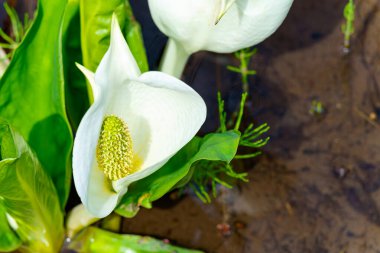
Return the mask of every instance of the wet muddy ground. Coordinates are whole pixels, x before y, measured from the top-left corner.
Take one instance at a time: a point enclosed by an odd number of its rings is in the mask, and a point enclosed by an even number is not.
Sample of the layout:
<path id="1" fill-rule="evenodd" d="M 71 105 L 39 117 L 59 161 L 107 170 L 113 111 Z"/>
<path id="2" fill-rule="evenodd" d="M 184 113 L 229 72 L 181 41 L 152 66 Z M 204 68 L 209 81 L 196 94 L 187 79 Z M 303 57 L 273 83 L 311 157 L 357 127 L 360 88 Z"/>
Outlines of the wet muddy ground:
<path id="1" fill-rule="evenodd" d="M 156 202 L 152 210 L 143 210 L 133 219 L 123 220 L 123 232 L 155 236 L 185 247 L 200 249 L 210 253 L 380 253 L 380 158 L 380 26 L 380 2 L 376 0 L 357 1 L 357 13 L 354 33 L 349 54 L 343 54 L 343 36 L 341 32 L 344 0 L 296 0 L 284 24 L 274 35 L 258 46 L 258 54 L 254 57 L 251 66 L 258 74 L 250 80 L 250 96 L 245 123 L 253 121 L 257 124 L 266 122 L 272 127 L 269 133 L 271 140 L 260 157 L 243 163 L 234 163 L 235 167 L 249 172 L 249 183 L 239 182 L 233 190 L 221 189 L 219 197 L 210 204 L 204 204 L 191 194 L 178 198 L 168 196 Z M 208 104 L 208 118 L 202 132 L 213 131 L 218 125 L 216 90 L 221 90 L 229 112 L 234 111 L 239 100 L 241 85 L 239 76 L 227 71 L 225 65 L 237 63 L 233 56 L 200 52 L 191 59 L 183 78 L 200 92 Z M 165 42 L 164 36 L 156 31 L 149 18 L 145 0 L 131 0 L 138 20 L 142 23 L 151 66 L 155 66 Z M 322 102 L 325 112 L 318 116 L 310 114 L 313 101 Z M 224 222 L 231 226 L 230 233 L 222 233 Z M 30 10 L 34 8 L 23 4 L 20 9 Z"/>
<path id="2" fill-rule="evenodd" d="M 239 182 L 234 190 L 221 190 L 221 194 L 212 204 L 206 205 L 190 194 L 178 199 L 168 197 L 157 202 L 152 210 L 143 210 L 133 219 L 124 221 L 124 232 L 150 235 L 167 239 L 179 245 L 219 253 L 243 252 L 248 253 L 380 253 L 380 154 L 380 47 L 380 2 L 376 0 L 357 1 L 357 13 L 350 54 L 343 54 L 343 36 L 341 32 L 343 0 L 296 0 L 284 24 L 276 34 L 258 46 L 259 50 L 251 65 L 259 73 L 249 81 L 251 95 L 246 122 L 254 120 L 257 124 L 266 122 L 272 127 L 269 133 L 271 140 L 260 157 L 235 166 L 249 173 L 249 183 Z M 217 125 L 216 90 L 221 89 L 229 111 L 235 110 L 241 89 L 240 77 L 227 71 L 224 65 L 237 63 L 231 55 L 217 55 L 201 52 L 191 59 L 184 78 L 203 95 L 209 104 L 208 119 L 203 131 L 213 130 Z M 320 115 L 311 115 L 310 110 L 313 101 L 320 101 L 326 110 Z M 159 34 L 147 39 L 148 49 L 159 56 L 159 50 L 149 46 L 161 41 Z M 231 235 L 221 235 L 220 224 L 226 221 L 231 225 Z M 142 14 L 137 14 L 139 19 L 147 18 Z M 150 29 L 148 22 L 143 29 Z"/>

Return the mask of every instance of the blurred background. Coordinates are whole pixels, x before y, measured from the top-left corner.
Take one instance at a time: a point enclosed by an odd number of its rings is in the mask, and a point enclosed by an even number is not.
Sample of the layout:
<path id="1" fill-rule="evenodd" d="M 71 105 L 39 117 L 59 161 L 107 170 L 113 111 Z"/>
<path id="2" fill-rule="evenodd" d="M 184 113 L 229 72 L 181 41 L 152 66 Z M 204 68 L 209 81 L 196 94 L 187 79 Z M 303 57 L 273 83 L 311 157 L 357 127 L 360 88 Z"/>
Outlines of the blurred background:
<path id="1" fill-rule="evenodd" d="M 220 189 L 221 195 L 210 204 L 204 204 L 191 193 L 180 196 L 175 192 L 156 202 L 153 210 L 142 210 L 135 218 L 123 220 L 123 232 L 155 236 L 182 246 L 220 253 L 242 252 L 247 253 L 373 253 L 380 252 L 380 120 L 380 2 L 376 0 L 356 1 L 355 31 L 351 38 L 349 51 L 344 46 L 344 36 L 340 27 L 345 23 L 343 15 L 345 0 L 295 0 L 290 12 L 284 23 L 276 33 L 257 47 L 258 51 L 250 63 L 250 68 L 256 70 L 257 74 L 249 79 L 250 95 L 244 122 L 259 124 L 266 122 L 272 127 L 269 132 L 270 140 L 260 157 L 234 165 L 240 170 L 249 172 L 249 183 L 238 182 L 234 190 Z M 227 70 L 226 66 L 239 64 L 233 55 L 219 55 L 200 51 L 191 58 L 186 69 L 183 79 L 200 93 L 208 104 L 208 117 L 201 133 L 215 130 L 219 124 L 216 93 L 220 89 L 225 100 L 228 114 L 234 112 L 238 105 L 242 88 L 240 76 Z M 136 16 L 142 27 L 151 68 L 156 68 L 166 42 L 165 36 L 160 33 L 152 22 L 146 0 L 130 0 Z M 15 0 L 7 2 L 21 13 L 34 11 L 36 1 Z M 5 30 L 9 27 L 9 19 L 5 16 L 4 8 L 0 8 L 0 21 Z M 71 203 L 76 203 L 77 199 L 73 198 Z"/>

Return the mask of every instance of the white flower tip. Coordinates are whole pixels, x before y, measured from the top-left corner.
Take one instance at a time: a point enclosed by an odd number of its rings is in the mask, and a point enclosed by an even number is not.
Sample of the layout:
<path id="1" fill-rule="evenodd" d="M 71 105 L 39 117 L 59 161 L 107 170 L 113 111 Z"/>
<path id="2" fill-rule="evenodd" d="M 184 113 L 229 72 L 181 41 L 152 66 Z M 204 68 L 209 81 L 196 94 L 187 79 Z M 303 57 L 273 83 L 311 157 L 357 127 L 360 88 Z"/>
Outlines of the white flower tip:
<path id="1" fill-rule="evenodd" d="M 91 86 L 93 94 L 93 95 L 95 102 L 100 95 L 100 87 L 96 84 L 95 79 L 95 74 L 91 71 L 86 68 L 82 65 L 78 63 L 75 63 L 78 68 L 85 76 L 89 82 Z"/>
<path id="2" fill-rule="evenodd" d="M 111 29 L 111 36 L 110 41 L 111 39 L 110 45 L 111 57 L 116 61 L 120 58 L 119 63 L 126 73 L 130 78 L 136 78 L 142 74 L 131 51 L 125 39 L 120 27 L 117 16 L 114 12 L 112 16 Z"/>
<path id="3" fill-rule="evenodd" d="M 112 30 L 114 27 L 119 27 L 119 25 L 116 13 L 114 12 L 112 15 L 112 19 L 111 26 Z"/>

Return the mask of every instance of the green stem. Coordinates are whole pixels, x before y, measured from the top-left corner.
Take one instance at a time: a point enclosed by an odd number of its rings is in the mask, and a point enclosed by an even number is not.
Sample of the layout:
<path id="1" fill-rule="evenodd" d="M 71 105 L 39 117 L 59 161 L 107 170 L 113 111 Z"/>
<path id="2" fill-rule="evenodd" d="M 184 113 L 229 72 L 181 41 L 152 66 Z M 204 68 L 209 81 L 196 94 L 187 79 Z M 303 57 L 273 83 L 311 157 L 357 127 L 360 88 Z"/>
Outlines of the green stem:
<path id="1" fill-rule="evenodd" d="M 238 115 L 235 126 L 234 130 L 237 131 L 239 130 L 240 126 L 244 111 L 245 104 L 248 93 L 246 92 L 245 91 L 242 95 L 241 99 L 239 112 Z"/>
<path id="2" fill-rule="evenodd" d="M 347 20 L 345 32 L 345 36 L 344 45 L 347 49 L 348 48 L 350 47 L 350 40 L 352 28 L 352 25 L 351 21 Z"/>
<path id="3" fill-rule="evenodd" d="M 163 55 L 159 69 L 163 72 L 171 75 L 175 77 L 180 78 L 183 72 L 189 57 L 190 57 L 190 53 L 189 53 L 177 42 L 170 38 L 169 39 Z"/>
<path id="4" fill-rule="evenodd" d="M 236 159 L 248 159 L 253 158 L 261 154 L 261 151 L 256 152 L 251 154 L 241 155 L 237 155 L 233 158 Z"/>
<path id="5" fill-rule="evenodd" d="M 248 84 L 248 80 L 247 69 L 248 71 L 247 61 L 246 57 L 245 52 L 244 50 L 241 50 L 239 56 L 241 65 L 240 66 L 241 75 L 242 79 L 243 87 L 243 92 L 247 92 L 249 91 Z"/>

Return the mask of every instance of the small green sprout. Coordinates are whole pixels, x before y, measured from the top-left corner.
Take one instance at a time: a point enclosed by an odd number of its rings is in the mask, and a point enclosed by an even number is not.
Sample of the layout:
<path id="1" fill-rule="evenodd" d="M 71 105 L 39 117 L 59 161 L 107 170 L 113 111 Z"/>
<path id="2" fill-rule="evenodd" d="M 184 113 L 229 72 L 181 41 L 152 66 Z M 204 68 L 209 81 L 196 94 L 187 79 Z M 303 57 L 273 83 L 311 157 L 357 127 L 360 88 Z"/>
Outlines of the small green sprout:
<path id="1" fill-rule="evenodd" d="M 270 128 L 267 123 L 265 123 L 255 128 L 252 122 L 243 132 L 240 139 L 239 146 L 253 148 L 259 148 L 265 146 L 269 140 L 269 137 L 262 139 L 257 140 L 261 135 L 267 132 Z M 224 102 L 221 98 L 221 95 L 218 91 L 219 118 L 220 120 L 220 131 L 223 132 L 227 131 L 226 120 L 226 114 L 224 110 Z M 245 103 L 248 95 L 248 93 L 243 93 L 242 96 L 239 109 L 237 118 L 234 125 L 234 130 L 239 131 L 242 119 L 244 112 Z M 252 158 L 262 153 L 259 151 L 253 153 L 242 155 L 236 155 L 234 159 L 243 159 Z"/>
<path id="2" fill-rule="evenodd" d="M 245 172 L 240 173 L 235 171 L 231 164 L 229 164 L 217 161 L 200 160 L 195 166 L 194 173 L 190 182 L 189 181 L 189 186 L 199 198 L 199 199 L 205 203 L 211 203 L 211 198 L 209 194 L 209 187 L 211 188 L 212 196 L 217 198 L 217 184 L 221 185 L 227 188 L 232 188 L 233 186 L 230 182 L 234 180 L 240 180 L 244 182 L 248 182 L 247 178 L 248 174 Z M 251 149 L 255 149 L 251 152 L 246 154 L 237 154 L 233 159 L 246 159 L 256 157 L 262 153 L 258 149 L 266 145 L 269 140 L 269 137 L 265 138 L 259 138 L 270 129 L 266 123 L 255 128 L 253 124 L 250 124 L 241 134 L 239 143 L 239 147 L 243 147 Z M 221 93 L 218 93 L 218 99 L 220 126 L 217 132 L 225 132 L 229 130 L 227 126 L 227 116 L 224 110 L 224 102 L 221 97 Z M 244 109 L 247 96 L 247 93 L 243 93 L 242 96 L 238 113 L 233 126 L 233 130 L 239 132 L 242 118 L 244 113 Z"/>
<path id="3" fill-rule="evenodd" d="M 252 49 L 248 48 L 245 48 L 234 53 L 235 57 L 239 60 L 240 64 L 240 66 L 238 67 L 229 65 L 227 68 L 228 70 L 241 74 L 242 81 L 243 87 L 242 85 L 243 91 L 244 92 L 248 92 L 249 90 L 249 86 L 248 77 L 256 74 L 256 70 L 250 70 L 249 68 L 249 64 L 252 58 L 257 52 L 257 48 Z"/>
<path id="4" fill-rule="evenodd" d="M 344 48 L 348 50 L 350 46 L 350 40 L 351 36 L 354 32 L 354 23 L 353 25 L 355 18 L 355 5 L 353 0 L 349 0 L 345 6 L 344 9 L 343 14 L 346 22 L 341 27 L 341 29 L 344 35 Z"/>
<path id="5" fill-rule="evenodd" d="M 309 108 L 309 112 L 311 115 L 315 115 L 315 116 L 324 114 L 325 110 L 325 108 L 322 102 L 314 99 L 311 103 L 310 110 Z"/>

